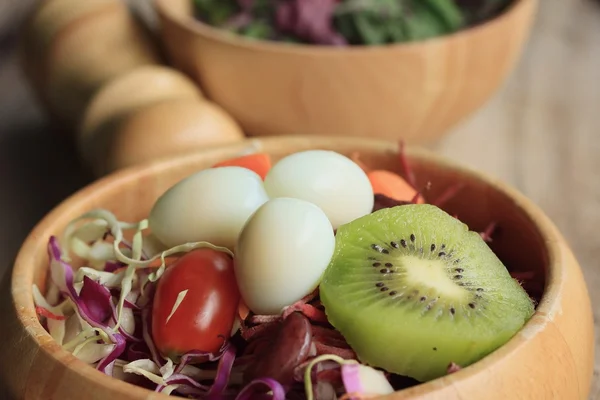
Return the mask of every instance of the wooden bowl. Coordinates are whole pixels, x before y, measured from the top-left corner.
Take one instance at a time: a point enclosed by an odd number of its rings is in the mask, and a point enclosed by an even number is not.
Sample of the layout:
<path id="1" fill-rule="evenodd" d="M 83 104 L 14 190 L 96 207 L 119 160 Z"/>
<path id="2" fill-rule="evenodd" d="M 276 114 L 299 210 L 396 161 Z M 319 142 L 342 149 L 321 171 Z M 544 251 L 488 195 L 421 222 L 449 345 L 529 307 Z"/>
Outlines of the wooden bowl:
<path id="1" fill-rule="evenodd" d="M 419 42 L 374 47 L 362 46 L 341 49 L 323 46 L 297 45 L 251 40 L 200 23 L 193 19 L 192 0 L 156 0 L 155 5 L 159 15 L 163 45 L 172 64 L 195 79 L 209 98 L 219 104 L 235 118 L 250 136 L 269 136 L 287 134 L 351 136 L 367 136 L 396 140 L 402 138 L 408 143 L 425 143 L 434 141 L 482 105 L 498 89 L 517 61 L 530 30 L 538 0 L 518 0 L 503 14 L 484 24 L 450 35 Z"/>
<path id="2" fill-rule="evenodd" d="M 589 392 L 593 366 L 592 313 L 586 287 L 578 264 L 565 240 L 541 210 L 517 191 L 494 179 L 423 151 L 412 150 L 408 154 L 419 183 L 432 182 L 430 195 L 434 197 L 456 182 L 461 181 L 468 185 L 443 208 L 458 215 L 475 230 L 482 230 L 491 221 L 497 221 L 502 229 L 491 245 L 509 269 L 534 273 L 535 278 L 528 291 L 540 299 L 536 313 L 521 331 L 504 346 L 478 362 L 453 374 L 389 395 L 387 399 L 455 400 L 468 399 L 504 400 L 509 399 L 536 400 L 545 399 L 586 400 Z M 124 170 L 102 179 L 78 192 L 58 206 L 34 228 L 19 252 L 11 279 L 5 279 L 0 294 L 0 310 L 3 320 L 0 332 L 0 375 L 11 392 L 22 399 L 79 399 L 86 392 L 86 399 L 139 400 L 167 400 L 166 396 L 106 376 L 62 349 L 43 328 L 37 319 L 32 298 L 32 284 L 44 285 L 48 268 L 47 241 L 50 235 L 59 233 L 71 219 L 95 207 L 103 207 L 115 212 L 118 218 L 132 221 L 146 217 L 155 199 L 174 183 L 191 173 L 221 160 L 254 150 L 266 151 L 276 159 L 293 152 L 309 149 L 331 149 L 347 155 L 359 150 L 364 162 L 370 166 L 399 170 L 397 148 L 393 143 L 369 139 L 349 138 L 284 137 L 249 140 L 233 145 L 217 147 L 203 152 Z"/>

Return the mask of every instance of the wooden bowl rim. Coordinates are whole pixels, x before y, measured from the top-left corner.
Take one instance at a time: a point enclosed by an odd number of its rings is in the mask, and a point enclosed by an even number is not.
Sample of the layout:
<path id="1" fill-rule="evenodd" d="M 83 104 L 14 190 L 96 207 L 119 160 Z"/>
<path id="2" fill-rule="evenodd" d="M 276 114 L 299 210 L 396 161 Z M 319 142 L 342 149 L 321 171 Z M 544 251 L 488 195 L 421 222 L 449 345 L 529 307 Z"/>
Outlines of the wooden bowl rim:
<path id="1" fill-rule="evenodd" d="M 418 41 L 395 43 L 375 46 L 365 45 L 356 45 L 345 47 L 338 47 L 321 45 L 299 44 L 290 44 L 273 41 L 261 40 L 252 40 L 236 34 L 232 34 L 192 18 L 182 18 L 176 15 L 172 9 L 173 0 L 154 0 L 153 4 L 156 11 L 160 16 L 192 34 L 206 37 L 218 42 L 243 50 L 251 50 L 267 52 L 278 52 L 284 55 L 306 55 L 335 57 L 356 56 L 372 56 L 377 53 L 384 53 L 389 50 L 412 52 L 422 46 L 428 46 L 433 47 L 442 45 L 451 41 L 465 40 L 468 36 L 480 34 L 493 29 L 496 26 L 520 13 L 529 6 L 536 7 L 539 0 L 514 0 L 512 4 L 500 14 L 482 23 L 448 34 Z"/>
<path id="2" fill-rule="evenodd" d="M 228 145 L 215 146 L 200 152 L 169 158 L 127 168 L 102 178 L 81 189 L 67 198 L 47 214 L 33 229 L 25 240 L 16 257 L 11 278 L 11 294 L 17 317 L 32 340 L 45 352 L 68 369 L 72 369 L 82 380 L 99 383 L 120 394 L 143 398 L 153 393 L 156 399 L 172 399 L 172 396 L 155 393 L 147 389 L 107 376 L 64 350 L 54 340 L 38 321 L 34 305 L 32 292 L 33 270 L 29 261 L 30 255 L 46 249 L 46 240 L 53 232 L 55 221 L 64 213 L 96 196 L 98 192 L 112 187 L 125 185 L 132 181 L 155 175 L 167 170 L 193 164 L 197 159 L 235 152 L 260 151 L 268 152 L 283 145 L 293 147 L 293 143 L 303 144 L 310 143 L 314 146 L 324 146 L 342 142 L 346 146 L 385 152 L 397 152 L 398 147 L 396 143 L 378 139 L 365 138 L 313 137 L 296 135 L 283 137 L 254 138 Z M 484 371 L 487 366 L 509 356 L 524 344 L 519 335 L 530 340 L 553 320 L 555 314 L 560 313 L 564 269 L 560 244 L 563 240 L 555 226 L 539 207 L 514 188 L 489 175 L 424 149 L 408 147 L 405 152 L 411 159 L 429 162 L 462 175 L 467 175 L 512 200 L 515 208 L 525 215 L 541 236 L 548 262 L 546 288 L 534 315 L 520 331 L 509 342 L 481 360 L 457 372 L 419 385 L 420 393 L 431 393 L 453 384 L 467 380 L 473 376 Z"/>

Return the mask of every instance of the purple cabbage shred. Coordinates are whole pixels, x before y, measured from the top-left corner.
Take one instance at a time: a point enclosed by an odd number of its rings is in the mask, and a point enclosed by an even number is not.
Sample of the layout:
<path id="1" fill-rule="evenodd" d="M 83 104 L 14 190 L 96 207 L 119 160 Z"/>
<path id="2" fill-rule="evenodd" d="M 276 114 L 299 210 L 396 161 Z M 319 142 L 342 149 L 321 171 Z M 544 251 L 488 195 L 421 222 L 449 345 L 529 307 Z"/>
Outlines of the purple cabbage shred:
<path id="1" fill-rule="evenodd" d="M 257 399 L 271 391 L 272 395 L 268 398 L 272 400 L 286 400 L 286 392 L 282 385 L 274 379 L 268 378 L 263 378 L 261 379 L 256 379 L 247 384 L 239 393 L 235 399 L 236 400 L 252 400 Z"/>
<path id="2" fill-rule="evenodd" d="M 97 321 L 106 321 L 113 312 L 113 306 L 111 301 L 112 297 L 110 291 L 104 286 L 87 276 L 84 276 L 82 288 L 79 295 L 82 303 L 86 305 L 90 317 Z"/>
<path id="3" fill-rule="evenodd" d="M 276 10 L 276 27 L 283 33 L 287 33 L 295 35 L 302 39 L 316 43 L 327 45 L 335 45 L 342 46 L 347 45 L 346 39 L 340 34 L 335 31 L 331 22 L 331 16 L 336 4 L 336 0 L 292 0 L 278 3 Z"/>
<path id="4" fill-rule="evenodd" d="M 220 359 L 218 364 L 216 377 L 208 393 L 207 398 L 209 400 L 216 400 L 220 399 L 224 390 L 226 389 L 230 379 L 231 371 L 232 370 L 236 355 L 236 349 L 233 345 L 229 345 Z"/>
<path id="5" fill-rule="evenodd" d="M 92 327 L 102 330 L 114 345 L 112 351 L 97 363 L 96 369 L 112 377 L 117 358 L 126 363 L 141 360 L 151 360 L 160 368 L 164 367 L 167 361 L 160 354 L 151 336 L 152 316 L 151 310 L 155 284 L 150 282 L 143 293 L 134 301 L 124 301 L 124 308 L 133 313 L 136 328 L 133 334 L 126 332 L 121 326 L 116 333 L 113 327 L 117 320 L 116 300 L 121 292 L 116 288 L 109 289 L 91 277 L 85 276 L 79 294 L 74 285 L 73 267 L 63 260 L 58 242 L 55 237 L 51 237 L 48 246 L 51 263 L 51 277 L 63 296 L 71 299 L 79 316 Z M 173 388 L 173 394 L 193 399 L 210 400 L 285 400 L 287 395 L 291 399 L 304 399 L 303 380 L 302 375 L 307 363 L 305 362 L 297 366 L 294 372 L 295 382 L 289 387 L 285 387 L 278 381 L 267 376 L 252 380 L 241 388 L 240 376 L 252 356 L 237 357 L 237 347 L 230 341 L 224 340 L 223 346 L 216 354 L 199 351 L 191 351 L 179 357 L 171 375 L 165 375 L 163 385 L 153 385 L 148 380 L 148 386 L 158 392 Z M 327 379 L 323 380 L 318 378 L 319 373 L 334 369 L 337 365 L 331 362 L 323 361 L 313 371 L 313 386 L 317 399 L 329 397 L 328 393 L 335 395 L 336 388 Z M 204 376 L 213 377 L 210 382 L 189 376 L 185 371 L 185 366 L 204 364 Z M 236 375 L 232 380 L 234 370 Z"/>
<path id="6" fill-rule="evenodd" d="M 85 298 L 78 294 L 74 286 L 74 277 L 72 267 L 67 263 L 63 261 L 60 248 L 56 237 L 52 236 L 49 241 L 48 250 L 51 262 L 51 276 L 54 284 L 56 284 L 63 295 L 71 299 L 75 306 L 79 315 L 92 327 L 102 330 L 109 338 L 112 343 L 115 344 L 114 349 L 104 358 L 98 364 L 97 369 L 111 376 L 115 361 L 125 350 L 126 346 L 126 339 L 122 334 L 113 332 L 111 328 L 99 319 L 105 314 L 101 311 L 105 308 L 101 305 L 102 293 L 95 288 L 93 284 L 90 284 L 90 294 Z M 90 304 L 86 303 L 86 298 L 93 303 Z M 91 307 L 94 311 L 90 311 L 90 305 Z M 89 282 L 96 282 L 90 279 Z"/>

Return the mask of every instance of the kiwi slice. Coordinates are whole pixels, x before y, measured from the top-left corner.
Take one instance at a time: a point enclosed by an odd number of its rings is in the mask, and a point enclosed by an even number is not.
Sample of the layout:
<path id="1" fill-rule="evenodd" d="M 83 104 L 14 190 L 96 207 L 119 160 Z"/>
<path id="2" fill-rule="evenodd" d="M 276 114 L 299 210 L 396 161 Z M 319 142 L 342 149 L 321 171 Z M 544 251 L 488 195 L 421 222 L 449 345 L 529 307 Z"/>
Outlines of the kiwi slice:
<path id="1" fill-rule="evenodd" d="M 357 354 L 361 362 L 424 382 L 445 375 L 451 361 L 465 367 L 482 358 L 507 342 L 534 313 L 534 303 L 517 281 L 512 278 L 503 264 L 476 232 L 469 231 L 466 225 L 435 206 L 427 204 L 411 204 L 380 210 L 341 226 L 337 231 L 335 252 L 320 284 L 320 296 L 330 323 L 343 335 Z"/>

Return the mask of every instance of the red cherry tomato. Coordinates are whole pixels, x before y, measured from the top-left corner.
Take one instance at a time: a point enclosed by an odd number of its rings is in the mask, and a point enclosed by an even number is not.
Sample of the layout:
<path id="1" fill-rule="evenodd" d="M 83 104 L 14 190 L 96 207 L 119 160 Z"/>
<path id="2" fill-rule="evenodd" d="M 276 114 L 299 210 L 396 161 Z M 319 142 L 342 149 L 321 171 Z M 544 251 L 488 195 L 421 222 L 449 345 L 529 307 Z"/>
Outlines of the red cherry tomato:
<path id="1" fill-rule="evenodd" d="M 173 359 L 190 351 L 195 350 L 210 353 L 216 353 L 230 336 L 237 312 L 240 296 L 233 269 L 233 260 L 228 254 L 208 248 L 200 248 L 184 255 L 167 268 L 158 282 L 153 303 L 152 320 L 152 336 L 159 351 L 164 355 Z M 179 294 L 187 289 L 187 293 L 179 305 L 172 314 Z"/>

